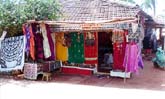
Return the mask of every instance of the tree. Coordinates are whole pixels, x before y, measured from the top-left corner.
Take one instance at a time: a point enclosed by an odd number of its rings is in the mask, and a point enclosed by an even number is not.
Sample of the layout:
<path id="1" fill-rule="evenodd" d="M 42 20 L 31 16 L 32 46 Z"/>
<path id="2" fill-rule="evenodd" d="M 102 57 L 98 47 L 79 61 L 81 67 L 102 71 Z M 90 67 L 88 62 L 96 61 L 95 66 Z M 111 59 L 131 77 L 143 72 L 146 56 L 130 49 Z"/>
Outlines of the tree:
<path id="1" fill-rule="evenodd" d="M 59 14 L 59 7 L 60 7 L 57 1 L 58 0 L 0 0 L 0 36 L 2 32 L 5 28 L 7 28 L 8 36 L 12 36 L 21 34 L 22 32 L 22 24 L 24 23 L 28 20 L 34 20 L 32 19 L 41 20 L 54 20 L 58 18 Z"/>
<path id="2" fill-rule="evenodd" d="M 144 0 L 144 1 L 141 6 L 143 9 L 152 9 L 155 16 L 156 14 L 156 0 Z"/>

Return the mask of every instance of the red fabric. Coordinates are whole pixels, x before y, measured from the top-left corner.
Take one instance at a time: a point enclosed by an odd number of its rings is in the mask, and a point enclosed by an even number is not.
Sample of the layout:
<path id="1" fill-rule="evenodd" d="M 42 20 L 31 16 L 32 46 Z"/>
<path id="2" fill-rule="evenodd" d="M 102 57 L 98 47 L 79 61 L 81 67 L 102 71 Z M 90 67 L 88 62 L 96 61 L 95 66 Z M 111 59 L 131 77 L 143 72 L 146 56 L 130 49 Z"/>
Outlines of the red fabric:
<path id="1" fill-rule="evenodd" d="M 62 72 L 67 74 L 71 74 L 82 75 L 92 75 L 92 70 L 88 70 L 79 68 L 65 67 L 62 67 Z"/>
<path id="2" fill-rule="evenodd" d="M 92 75 L 92 71 L 90 70 L 78 69 L 77 72 L 77 74 L 84 75 Z"/>
<path id="3" fill-rule="evenodd" d="M 113 53 L 114 51 L 113 55 L 114 61 L 113 69 L 116 69 L 125 71 L 125 69 L 123 65 L 124 58 L 125 54 L 126 42 L 126 35 L 129 33 L 126 31 L 124 31 L 124 42 L 122 43 L 115 42 L 113 46 L 113 51 L 114 49 Z"/>
<path id="4" fill-rule="evenodd" d="M 114 62 L 113 69 L 117 69 L 122 70 L 124 71 L 125 69 L 123 65 L 123 63 L 125 52 L 123 50 L 123 46 L 122 45 L 124 44 L 120 43 L 122 44 L 116 43 L 114 43 L 114 49 L 113 47 L 114 51 L 114 57 L 113 55 L 114 59 Z"/>
<path id="5" fill-rule="evenodd" d="M 76 68 L 72 68 L 62 67 L 61 71 L 63 72 L 61 73 L 72 74 L 77 74 L 77 69 Z"/>
<path id="6" fill-rule="evenodd" d="M 88 60 L 86 58 L 97 58 L 98 56 L 97 52 L 98 54 L 97 47 L 97 42 L 98 40 L 96 32 L 94 34 L 95 41 L 94 46 L 87 46 L 85 42 L 85 41 L 84 39 L 84 45 L 85 57 L 85 64 L 97 64 L 98 63 L 98 59 L 96 59 L 90 60 L 92 59 Z M 84 38 L 85 40 L 87 38 L 87 33 L 84 33 Z"/>

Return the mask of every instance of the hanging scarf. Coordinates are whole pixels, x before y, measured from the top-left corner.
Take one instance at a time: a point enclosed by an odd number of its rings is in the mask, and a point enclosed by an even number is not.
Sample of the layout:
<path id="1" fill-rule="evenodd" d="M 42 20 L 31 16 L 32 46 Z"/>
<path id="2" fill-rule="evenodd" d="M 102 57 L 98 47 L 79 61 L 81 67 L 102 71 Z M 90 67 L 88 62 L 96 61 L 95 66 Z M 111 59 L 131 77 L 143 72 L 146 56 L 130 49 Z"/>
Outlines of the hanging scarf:
<path id="1" fill-rule="evenodd" d="M 44 23 L 41 23 L 40 26 L 43 37 L 43 42 L 44 54 L 45 58 L 49 58 L 51 55 L 51 53 L 48 39 L 47 34 L 46 27 Z"/>

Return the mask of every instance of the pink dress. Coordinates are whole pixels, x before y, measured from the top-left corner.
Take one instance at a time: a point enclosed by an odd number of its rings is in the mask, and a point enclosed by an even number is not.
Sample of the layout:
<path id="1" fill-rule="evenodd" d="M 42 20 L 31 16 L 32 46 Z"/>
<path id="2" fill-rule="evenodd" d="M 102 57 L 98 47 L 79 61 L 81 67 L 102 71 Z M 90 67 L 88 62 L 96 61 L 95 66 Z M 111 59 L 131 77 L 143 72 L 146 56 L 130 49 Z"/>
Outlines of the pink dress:
<path id="1" fill-rule="evenodd" d="M 135 44 L 127 44 L 126 47 L 126 51 L 125 52 L 126 54 L 124 58 L 123 66 L 125 67 L 127 73 L 128 72 L 137 72 L 138 70 L 138 46 Z"/>

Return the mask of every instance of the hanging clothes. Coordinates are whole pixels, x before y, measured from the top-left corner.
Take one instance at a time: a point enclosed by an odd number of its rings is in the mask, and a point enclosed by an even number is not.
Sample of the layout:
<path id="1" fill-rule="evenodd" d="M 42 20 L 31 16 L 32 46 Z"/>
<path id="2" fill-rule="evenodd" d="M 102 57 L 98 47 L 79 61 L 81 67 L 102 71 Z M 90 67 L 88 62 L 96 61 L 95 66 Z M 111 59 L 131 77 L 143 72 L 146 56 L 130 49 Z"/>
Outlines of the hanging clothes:
<path id="1" fill-rule="evenodd" d="M 24 35 L 25 35 L 26 39 L 25 42 L 26 40 L 26 44 L 25 51 L 27 54 L 27 56 L 29 56 L 30 50 L 30 32 L 29 25 L 27 24 L 23 24 L 23 27 L 22 27 Z"/>
<path id="2" fill-rule="evenodd" d="M 35 46 L 34 35 L 31 24 L 29 28 L 30 30 L 30 54 L 32 59 L 35 60 L 36 59 L 35 56 Z"/>
<path id="3" fill-rule="evenodd" d="M 5 38 L 6 39 L 2 40 L 1 45 L 0 62 L 0 71 L 7 72 L 14 70 L 18 70 L 18 69 L 22 70 L 24 66 L 25 52 L 24 54 L 25 50 L 25 36 L 19 36 L 15 37 Z"/>
<path id="4" fill-rule="evenodd" d="M 56 42 L 55 33 L 51 33 L 51 37 L 53 41 L 54 51 L 54 56 L 56 56 Z M 56 60 L 56 57 L 54 57 L 54 60 Z"/>
<path id="5" fill-rule="evenodd" d="M 36 58 L 39 59 L 43 60 L 44 59 L 44 55 L 43 44 L 43 37 L 40 31 L 39 33 L 38 33 L 37 34 L 36 32 L 35 37 L 36 51 Z"/>
<path id="6" fill-rule="evenodd" d="M 49 60 L 54 60 L 55 59 L 55 55 L 54 48 L 55 50 L 54 45 L 53 40 L 52 40 L 50 28 L 48 24 L 45 24 L 46 28 L 47 35 L 48 41 L 49 46 L 51 54 L 50 57 L 49 57 L 45 60 L 51 61 Z"/>
<path id="7" fill-rule="evenodd" d="M 113 31 L 112 40 L 113 42 L 117 42 L 121 43 L 124 42 L 124 30 L 122 30 L 114 29 Z"/>
<path id="8" fill-rule="evenodd" d="M 135 33 L 136 33 L 136 32 L 138 28 L 138 23 L 131 23 L 132 27 L 132 32 Z"/>
<path id="9" fill-rule="evenodd" d="M 116 43 L 118 42 L 114 43 L 113 48 L 113 53 L 114 51 L 113 56 L 114 62 L 113 69 L 117 70 L 121 70 L 124 71 L 125 69 L 123 65 L 124 58 L 125 54 L 125 47 L 124 43 Z"/>
<path id="10" fill-rule="evenodd" d="M 55 37 L 56 43 L 56 60 L 67 61 L 68 59 L 68 47 L 64 45 L 64 41 L 65 41 L 64 37 L 64 33 L 56 33 Z"/>
<path id="11" fill-rule="evenodd" d="M 98 58 L 97 51 L 97 42 L 98 40 L 96 32 L 86 32 L 84 35 L 84 42 L 85 56 L 85 64 L 97 64 L 98 62 L 97 56 Z"/>
<path id="12" fill-rule="evenodd" d="M 141 51 L 140 46 L 139 48 L 137 44 L 127 44 L 126 47 L 126 52 L 125 50 L 126 56 L 125 54 L 123 65 L 126 69 L 126 72 L 137 72 L 139 67 L 143 68 L 143 64 L 144 66 L 141 55 L 141 53 L 140 49 Z"/>
<path id="13" fill-rule="evenodd" d="M 113 47 L 113 56 L 114 62 L 113 69 L 120 70 L 124 71 L 125 69 L 123 65 L 124 58 L 125 54 L 126 42 L 126 36 L 128 33 L 128 31 L 113 31 L 113 35 L 116 35 L 112 37 L 115 37 L 113 38 L 112 38 L 114 42 Z"/>
<path id="14" fill-rule="evenodd" d="M 34 36 L 31 24 L 24 24 L 23 27 L 23 32 L 26 37 L 26 47 L 25 51 L 29 57 L 30 54 L 30 58 L 31 56 L 32 60 L 35 60 L 35 45 Z"/>
<path id="15" fill-rule="evenodd" d="M 139 26 L 138 33 L 140 33 L 139 36 L 138 40 L 139 38 L 139 45 L 141 48 L 142 50 L 143 46 L 143 41 L 145 33 L 144 32 L 144 27 L 141 23 Z"/>
<path id="16" fill-rule="evenodd" d="M 82 33 L 78 33 L 77 32 L 73 33 L 70 33 L 71 38 L 72 42 L 71 40 L 71 46 L 69 48 L 69 56 L 68 61 L 72 63 L 83 63 L 85 59 L 84 58 L 84 35 Z"/>
<path id="17" fill-rule="evenodd" d="M 35 50 L 36 54 L 35 52 L 36 61 L 40 60 L 44 60 L 44 56 L 43 45 L 43 38 L 42 34 L 40 30 L 40 27 L 38 23 L 31 23 L 32 31 L 34 35 L 35 46 Z"/>
<path id="18" fill-rule="evenodd" d="M 71 37 L 69 33 L 65 33 L 64 35 L 65 41 L 64 40 L 65 46 L 70 47 L 71 45 Z"/>
<path id="19" fill-rule="evenodd" d="M 138 46 L 138 57 L 137 55 L 138 59 L 137 57 L 138 65 L 139 67 L 143 69 L 144 65 L 142 58 L 141 49 L 142 51 L 141 46 L 140 44 L 136 45 Z"/>
<path id="20" fill-rule="evenodd" d="M 43 37 L 44 38 L 43 41 L 44 54 L 45 58 L 49 58 L 51 56 L 51 52 L 49 42 L 48 40 L 46 27 L 44 23 L 41 23 L 40 26 Z"/>

